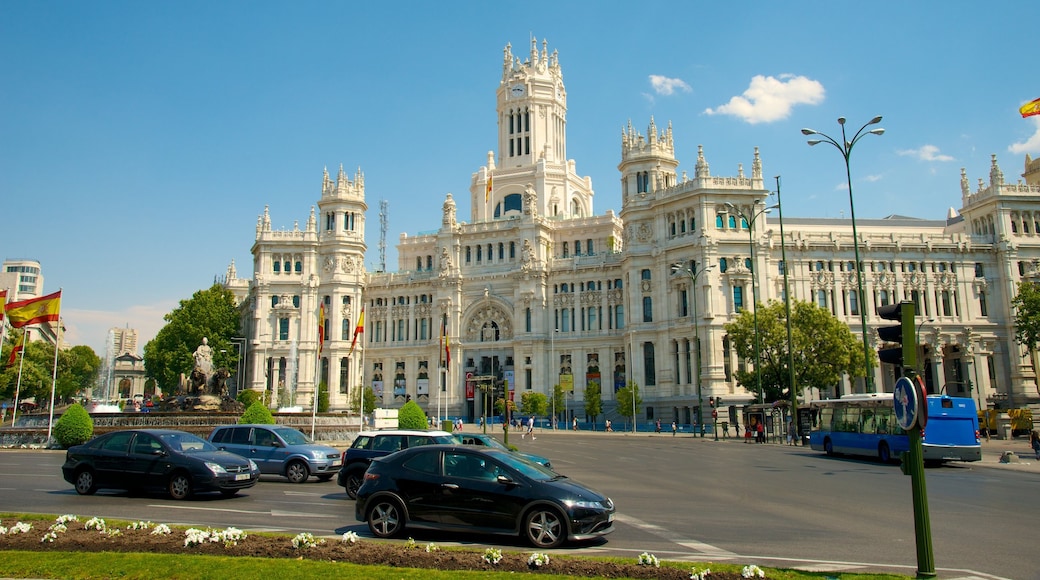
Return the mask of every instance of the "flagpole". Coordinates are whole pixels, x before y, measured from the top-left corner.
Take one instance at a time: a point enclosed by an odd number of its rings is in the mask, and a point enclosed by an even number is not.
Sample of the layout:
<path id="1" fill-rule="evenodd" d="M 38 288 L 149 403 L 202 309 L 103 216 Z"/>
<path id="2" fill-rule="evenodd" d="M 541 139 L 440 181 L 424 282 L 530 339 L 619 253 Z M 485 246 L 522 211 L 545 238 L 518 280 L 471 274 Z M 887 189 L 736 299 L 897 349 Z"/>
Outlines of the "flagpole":
<path id="1" fill-rule="evenodd" d="M 22 342 L 23 347 L 19 357 L 19 365 L 18 376 L 16 384 L 16 390 L 14 402 L 14 407 L 12 415 L 12 426 L 14 428 L 18 409 L 20 392 L 20 386 L 24 362 L 25 348 L 24 348 L 26 340 L 28 336 L 29 329 L 27 327 L 23 332 Z"/>
<path id="2" fill-rule="evenodd" d="M 47 440 L 49 445 L 52 432 L 55 401 L 56 383 L 56 378 L 58 355 L 62 332 L 61 331 L 62 325 L 60 316 L 61 308 L 60 296 L 63 288 L 59 288 L 58 297 L 59 295 L 57 318 L 57 325 L 55 331 L 55 338 L 54 353 L 52 373 L 52 382 L 50 406 L 48 426 L 48 436 Z M 23 360 L 24 358 L 24 348 L 23 350 Z"/>

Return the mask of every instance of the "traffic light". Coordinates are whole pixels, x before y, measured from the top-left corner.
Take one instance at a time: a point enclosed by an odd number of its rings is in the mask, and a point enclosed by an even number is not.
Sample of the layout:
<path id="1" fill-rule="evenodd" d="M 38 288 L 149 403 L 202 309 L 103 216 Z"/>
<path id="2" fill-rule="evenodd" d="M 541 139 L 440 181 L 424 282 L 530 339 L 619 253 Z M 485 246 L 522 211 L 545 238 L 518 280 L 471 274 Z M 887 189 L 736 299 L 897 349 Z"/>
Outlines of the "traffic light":
<path id="1" fill-rule="evenodd" d="M 709 403 L 712 408 L 716 407 L 715 406 L 715 398 L 713 397 L 709 397 Z"/>
<path id="2" fill-rule="evenodd" d="M 906 367 L 912 368 L 916 366 L 915 308 L 913 303 L 909 301 L 904 301 L 896 304 L 879 307 L 876 312 L 882 319 L 898 321 L 899 325 L 878 327 L 877 331 L 880 340 L 887 343 L 900 343 L 899 347 L 881 349 L 878 353 L 881 362 L 892 364 L 899 366 L 901 371 Z"/>

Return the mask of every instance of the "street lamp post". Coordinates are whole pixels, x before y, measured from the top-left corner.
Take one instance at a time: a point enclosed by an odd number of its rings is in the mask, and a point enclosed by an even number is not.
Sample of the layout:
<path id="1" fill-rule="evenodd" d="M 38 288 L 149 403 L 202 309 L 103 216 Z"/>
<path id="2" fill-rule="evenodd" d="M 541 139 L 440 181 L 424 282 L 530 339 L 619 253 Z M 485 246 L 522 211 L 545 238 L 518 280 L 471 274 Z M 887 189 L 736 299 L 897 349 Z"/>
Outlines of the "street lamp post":
<path id="1" fill-rule="evenodd" d="M 783 265 L 783 286 L 786 321 L 786 326 L 788 357 L 788 366 L 790 391 L 789 395 L 791 420 L 795 425 L 795 433 L 798 434 L 797 425 L 797 402 L 793 351 L 792 330 L 788 276 L 789 264 L 786 259 L 785 242 L 782 209 L 780 175 L 775 176 L 776 183 L 777 205 L 780 225 L 781 249 L 781 258 Z"/>
<path id="2" fill-rule="evenodd" d="M 760 403 L 764 403 L 764 391 L 761 383 L 760 362 L 760 342 L 757 318 L 757 290 L 755 257 L 754 224 L 758 217 L 768 213 L 777 206 L 763 207 L 757 210 L 753 208 L 757 206 L 764 206 L 763 200 L 757 200 L 750 212 L 746 213 L 733 204 L 728 202 L 725 205 L 736 214 L 748 225 L 752 282 L 752 300 L 755 349 L 755 366 L 756 388 L 759 394 Z"/>
<path id="3" fill-rule="evenodd" d="M 856 224 L 850 169 L 850 155 L 855 144 L 863 137 L 868 134 L 883 135 L 884 128 L 877 128 L 864 132 L 867 127 L 881 122 L 882 116 L 876 116 L 859 128 L 851 140 L 847 139 L 845 128 L 846 119 L 842 117 L 837 118 L 842 132 L 842 143 L 840 144 L 833 138 L 823 133 L 807 128 L 801 130 L 802 134 L 807 136 L 816 135 L 822 139 L 812 139 L 807 142 L 811 146 L 824 142 L 832 145 L 841 152 L 845 162 L 854 242 L 855 269 L 857 276 L 857 297 L 860 307 L 861 329 L 864 348 L 864 357 L 866 389 L 868 393 L 875 392 L 874 380 L 871 363 L 866 321 L 866 303 L 863 292 L 862 269 L 858 252 L 859 241 Z"/>
<path id="4" fill-rule="evenodd" d="M 685 273 L 689 277 L 691 282 L 692 310 L 691 315 L 694 322 L 694 348 L 696 352 L 696 363 L 695 367 L 696 377 L 696 385 L 698 402 L 697 413 L 697 419 L 701 437 L 704 438 L 703 406 L 701 382 L 701 345 L 699 333 L 699 322 L 697 304 L 697 278 L 703 273 L 715 269 L 714 265 L 709 266 L 696 272 L 677 263 L 672 266 L 672 273 Z"/>
<path id="5" fill-rule="evenodd" d="M 558 379 L 558 375 L 556 375 L 558 368 L 555 361 L 555 352 L 554 343 L 555 335 L 558 331 L 555 327 L 553 331 L 550 335 L 551 343 L 551 349 L 550 364 L 549 368 L 551 373 L 552 381 L 551 395 L 553 412 L 552 427 L 555 432 L 558 419 L 556 406 Z"/>
<path id="6" fill-rule="evenodd" d="M 935 323 L 936 318 L 929 318 L 916 327 L 915 345 L 914 346 L 916 350 L 921 344 L 921 340 L 920 338 L 922 329 L 927 324 Z M 917 367 L 916 371 L 919 376 L 924 376 L 924 357 L 923 354 L 917 360 Z"/>

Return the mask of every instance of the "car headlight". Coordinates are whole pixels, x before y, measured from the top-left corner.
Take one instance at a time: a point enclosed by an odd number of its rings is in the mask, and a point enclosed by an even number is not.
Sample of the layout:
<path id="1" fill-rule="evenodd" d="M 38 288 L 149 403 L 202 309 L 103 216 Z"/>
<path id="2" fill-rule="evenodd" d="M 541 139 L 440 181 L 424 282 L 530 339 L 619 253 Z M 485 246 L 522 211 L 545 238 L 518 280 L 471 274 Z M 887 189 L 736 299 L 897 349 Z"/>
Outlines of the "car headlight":
<path id="1" fill-rule="evenodd" d="M 563 500 L 564 505 L 570 509 L 576 508 L 591 509 L 602 509 L 602 504 L 597 501 L 569 500 Z"/>
<path id="2" fill-rule="evenodd" d="M 259 469 L 257 464 L 252 459 L 248 459 L 251 472 L 252 471 L 258 471 Z"/>
<path id="3" fill-rule="evenodd" d="M 219 464 L 212 462 L 205 462 L 205 466 L 215 475 L 219 475 L 227 473 L 224 467 Z"/>

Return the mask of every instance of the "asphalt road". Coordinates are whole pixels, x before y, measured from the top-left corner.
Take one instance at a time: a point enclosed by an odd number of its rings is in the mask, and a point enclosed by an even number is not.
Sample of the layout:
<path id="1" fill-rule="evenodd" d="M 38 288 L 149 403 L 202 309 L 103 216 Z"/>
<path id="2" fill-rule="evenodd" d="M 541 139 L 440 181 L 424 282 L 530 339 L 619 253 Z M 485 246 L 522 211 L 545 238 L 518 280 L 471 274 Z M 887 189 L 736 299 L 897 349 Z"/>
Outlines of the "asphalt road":
<path id="1" fill-rule="evenodd" d="M 617 530 L 603 541 L 567 547 L 560 551 L 618 555 L 633 558 L 645 550 L 667 560 L 723 561 L 826 571 L 889 571 L 913 576 L 917 568 L 911 482 L 896 466 L 851 459 L 830 458 L 802 447 L 750 445 L 684 436 L 539 432 L 536 441 L 509 438 L 519 448 L 551 457 L 555 469 L 610 495 L 618 506 Z M 165 497 L 108 492 L 81 498 L 60 475 L 63 452 L 0 450 L 0 511 L 32 512 L 149 520 L 162 523 L 336 535 L 351 530 L 368 537 L 367 527 L 353 519 L 353 503 L 334 482 L 293 485 L 282 478 L 265 476 L 257 486 L 232 499 L 210 494 L 178 503 Z M 935 565 L 940 578 L 1040 578 L 1035 560 L 1035 514 L 1040 513 L 1036 490 L 1040 472 L 962 464 L 926 470 Z M 441 543 L 484 544 L 489 538 L 414 533 L 415 540 Z M 494 545 L 526 549 L 518 539 L 497 538 Z"/>

